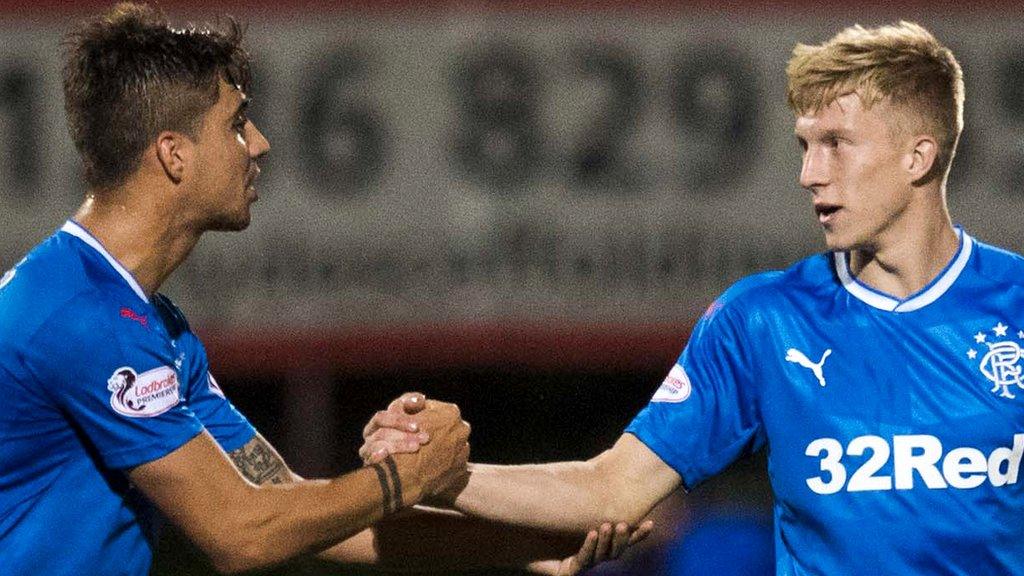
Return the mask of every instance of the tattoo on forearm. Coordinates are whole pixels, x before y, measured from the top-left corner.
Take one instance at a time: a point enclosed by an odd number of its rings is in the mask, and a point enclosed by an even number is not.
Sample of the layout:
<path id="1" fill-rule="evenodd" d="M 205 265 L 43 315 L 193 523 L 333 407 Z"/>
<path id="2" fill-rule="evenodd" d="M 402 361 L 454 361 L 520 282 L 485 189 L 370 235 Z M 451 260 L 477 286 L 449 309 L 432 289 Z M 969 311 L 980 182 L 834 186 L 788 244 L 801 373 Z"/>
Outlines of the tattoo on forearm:
<path id="1" fill-rule="evenodd" d="M 403 506 L 401 481 L 394 458 L 389 454 L 384 461 L 390 473 L 393 484 L 393 498 L 395 505 L 395 512 Z"/>
<path id="2" fill-rule="evenodd" d="M 397 470 L 397 466 L 392 456 L 389 455 L 382 463 L 373 464 L 372 467 L 376 472 L 382 491 L 384 504 L 383 505 L 385 515 L 396 512 L 403 507 L 401 481 Z"/>
<path id="3" fill-rule="evenodd" d="M 269 446 L 263 438 L 257 437 L 242 447 L 228 454 L 240 472 L 249 480 L 255 484 L 259 485 L 269 482 L 273 484 L 287 483 L 292 479 L 284 462 Z"/>
<path id="4" fill-rule="evenodd" d="M 387 472 L 382 464 L 376 463 L 371 466 L 376 472 L 383 496 L 383 506 L 385 515 L 393 512 L 392 507 L 393 494 L 391 490 Z"/>

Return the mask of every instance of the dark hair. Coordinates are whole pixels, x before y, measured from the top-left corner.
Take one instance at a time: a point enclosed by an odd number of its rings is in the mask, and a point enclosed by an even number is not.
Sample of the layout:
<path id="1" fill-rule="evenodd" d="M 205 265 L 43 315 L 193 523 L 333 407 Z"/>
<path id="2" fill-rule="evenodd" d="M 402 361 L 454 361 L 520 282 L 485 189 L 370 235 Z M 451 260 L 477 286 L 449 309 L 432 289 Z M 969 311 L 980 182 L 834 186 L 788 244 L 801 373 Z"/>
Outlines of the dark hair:
<path id="1" fill-rule="evenodd" d="M 218 100 L 220 78 L 247 91 L 250 80 L 249 57 L 241 44 L 244 29 L 237 21 L 229 17 L 217 28 L 206 25 L 173 28 L 163 13 L 146 5 L 124 2 L 107 12 L 83 22 L 66 37 L 63 84 L 67 117 L 71 138 L 83 159 L 86 179 L 91 187 L 101 189 L 117 186 L 138 169 L 144 151 L 162 130 L 179 131 L 195 139 L 203 116 Z"/>

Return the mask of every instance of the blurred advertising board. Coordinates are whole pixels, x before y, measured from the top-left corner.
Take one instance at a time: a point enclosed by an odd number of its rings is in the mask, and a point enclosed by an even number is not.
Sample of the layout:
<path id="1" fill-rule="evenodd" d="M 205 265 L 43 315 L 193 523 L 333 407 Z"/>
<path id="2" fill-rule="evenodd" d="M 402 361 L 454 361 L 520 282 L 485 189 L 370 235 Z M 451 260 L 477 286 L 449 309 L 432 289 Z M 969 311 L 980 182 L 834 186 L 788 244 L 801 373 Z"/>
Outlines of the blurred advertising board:
<path id="1" fill-rule="evenodd" d="M 400 3 L 393 9 L 268 11 L 239 4 L 226 8 L 249 22 L 249 43 L 257 62 L 253 117 L 274 146 L 263 168 L 251 229 L 241 234 L 209 234 L 164 290 L 181 303 L 196 325 L 243 330 L 367 327 L 409 329 L 432 326 L 572 324 L 630 326 L 690 323 L 716 294 L 747 272 L 780 267 L 822 247 L 806 192 L 798 187 L 799 153 L 784 99 L 784 66 L 795 42 L 820 42 L 851 23 L 877 24 L 902 18 L 920 21 L 953 47 L 966 70 L 968 127 L 950 188 L 954 217 L 981 239 L 1024 250 L 1018 237 L 1024 200 L 1024 16 L 1003 8 L 950 11 L 919 2 L 913 10 L 801 11 L 790 2 L 787 10 L 718 11 L 687 3 L 646 10 L 641 3 L 618 3 L 620 9 L 557 8 L 557 2 L 526 9 L 488 9 L 486 3 Z M 0 266 L 5 270 L 74 209 L 84 189 L 63 120 L 58 42 L 69 18 L 18 18 L 9 12 L 0 23 Z"/>

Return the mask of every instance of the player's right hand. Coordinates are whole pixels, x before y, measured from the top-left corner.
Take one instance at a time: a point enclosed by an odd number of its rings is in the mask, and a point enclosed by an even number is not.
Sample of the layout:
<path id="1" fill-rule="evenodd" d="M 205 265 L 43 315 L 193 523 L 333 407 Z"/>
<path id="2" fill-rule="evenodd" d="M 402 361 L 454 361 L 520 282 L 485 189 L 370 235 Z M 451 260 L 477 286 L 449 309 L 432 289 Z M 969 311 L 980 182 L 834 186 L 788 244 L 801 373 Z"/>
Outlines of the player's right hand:
<path id="1" fill-rule="evenodd" d="M 364 443 L 359 450 L 359 454 L 365 464 L 372 464 L 382 461 L 390 454 L 416 453 L 423 444 L 430 442 L 430 433 L 422 428 L 419 415 L 426 406 L 427 400 L 423 394 L 416 392 L 404 394 L 390 403 L 387 409 L 376 413 L 364 428 L 363 433 Z"/>
<path id="2" fill-rule="evenodd" d="M 405 503 L 408 504 L 455 489 L 459 483 L 465 481 L 468 473 L 466 468 L 470 450 L 468 440 L 471 428 L 461 417 L 460 409 L 455 405 L 428 399 L 416 417 L 419 430 L 429 435 L 429 441 L 421 445 L 418 451 L 393 454 L 403 486 L 408 496 Z"/>

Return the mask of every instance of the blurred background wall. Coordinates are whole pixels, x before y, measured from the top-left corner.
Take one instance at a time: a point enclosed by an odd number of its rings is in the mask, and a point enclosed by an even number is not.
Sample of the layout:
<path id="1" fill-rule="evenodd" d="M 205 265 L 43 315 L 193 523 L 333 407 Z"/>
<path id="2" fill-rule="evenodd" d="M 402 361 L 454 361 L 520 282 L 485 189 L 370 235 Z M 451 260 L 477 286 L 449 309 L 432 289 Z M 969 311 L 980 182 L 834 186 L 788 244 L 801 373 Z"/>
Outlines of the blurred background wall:
<path id="1" fill-rule="evenodd" d="M 410 388 L 459 403 L 474 428 L 474 460 L 509 463 L 590 457 L 610 445 L 647 400 L 680 351 L 695 319 L 717 293 L 745 274 L 786 264 L 823 247 L 806 194 L 798 188 L 799 152 L 784 99 L 784 66 L 795 42 L 819 43 L 853 22 L 872 25 L 903 19 L 921 22 L 954 49 L 966 72 L 966 129 L 949 188 L 954 217 L 977 237 L 1019 250 L 1024 176 L 1024 12 L 1015 1 L 833 4 L 822 1 L 572 1 L 194 1 L 161 3 L 173 17 L 202 21 L 228 12 L 249 23 L 248 41 L 256 61 L 253 118 L 271 141 L 250 229 L 242 234 L 209 234 L 163 290 L 180 304 L 207 343 L 215 377 L 300 474 L 325 475 L 356 467 L 359 432 L 371 413 Z M 84 189 L 77 158 L 66 135 L 60 90 L 60 36 L 74 20 L 109 3 L 0 0 L 0 271 L 8 268 L 74 211 Z M 692 573 L 693 546 L 705 560 L 724 550 L 735 567 L 736 544 L 749 528 L 751 556 L 762 558 L 768 499 L 762 459 L 754 459 L 688 497 L 665 505 L 656 546 L 603 573 Z M 206 573 L 208 568 L 174 536 L 161 551 L 158 574 Z M 301 562 L 275 573 L 322 573 L 323 567 Z"/>

